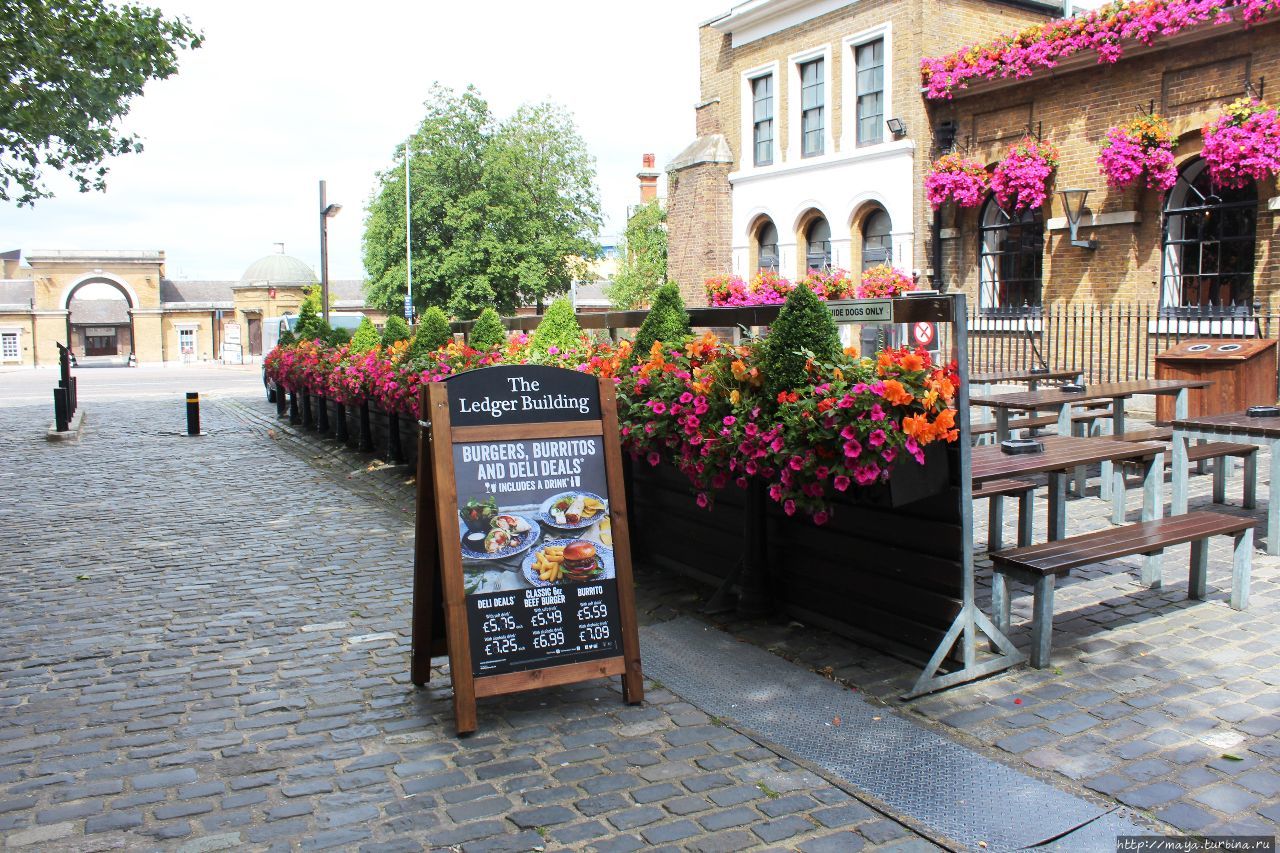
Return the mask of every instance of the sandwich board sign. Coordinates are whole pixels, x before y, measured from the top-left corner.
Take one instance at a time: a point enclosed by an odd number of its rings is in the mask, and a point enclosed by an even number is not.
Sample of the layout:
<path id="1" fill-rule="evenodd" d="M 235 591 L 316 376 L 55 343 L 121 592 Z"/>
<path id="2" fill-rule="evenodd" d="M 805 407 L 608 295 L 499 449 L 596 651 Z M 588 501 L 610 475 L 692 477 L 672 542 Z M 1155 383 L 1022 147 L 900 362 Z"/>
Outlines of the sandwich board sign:
<path id="1" fill-rule="evenodd" d="M 472 370 L 421 388 L 415 565 L 412 682 L 422 685 L 430 678 L 430 654 L 447 650 L 453 683 L 455 717 L 459 735 L 476 731 L 476 698 L 621 674 L 624 699 L 634 705 L 644 698 L 613 382 L 579 372 L 538 365 L 510 365 Z"/>

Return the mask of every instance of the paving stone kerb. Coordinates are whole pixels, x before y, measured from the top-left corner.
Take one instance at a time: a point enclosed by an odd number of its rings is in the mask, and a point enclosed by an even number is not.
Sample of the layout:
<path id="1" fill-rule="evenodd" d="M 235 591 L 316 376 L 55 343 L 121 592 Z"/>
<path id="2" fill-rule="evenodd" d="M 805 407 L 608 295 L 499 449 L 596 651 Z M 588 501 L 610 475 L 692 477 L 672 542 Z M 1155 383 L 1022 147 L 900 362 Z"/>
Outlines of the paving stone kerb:
<path id="1" fill-rule="evenodd" d="M 40 433 L 46 407 L 0 405 L 0 458 L 20 460 L 0 497 L 0 806 L 0 836 L 7 847 L 49 850 L 106 847 L 195 851 L 284 848 L 362 850 L 631 849 L 670 844 L 692 849 L 729 850 L 770 846 L 856 849 L 923 841 L 904 830 L 887 834 L 884 818 L 838 788 L 716 722 L 653 682 L 642 707 L 626 707 L 614 682 L 594 682 L 481 702 L 479 734 L 462 740 L 453 736 L 447 675 L 440 671 L 426 690 L 407 683 L 413 509 L 368 476 L 368 462 L 330 449 L 275 423 L 265 402 L 208 403 L 202 412 L 207 438 L 160 435 L 157 424 L 172 419 L 171 403 L 140 400 L 96 404 L 80 442 L 48 445 Z M 783 796 L 754 783 L 759 777 L 791 780 Z"/>
<path id="2" fill-rule="evenodd" d="M 1156 819 L 1183 831 L 1276 833 L 1280 817 L 1275 733 L 1280 730 L 1280 660 L 1273 628 L 1280 616 L 1280 559 L 1255 549 L 1250 609 L 1241 612 L 1229 610 L 1230 543 L 1211 542 L 1209 599 L 1198 603 L 1186 600 L 1188 546 L 1171 549 L 1165 554 L 1164 588 L 1149 591 L 1138 583 L 1139 557 L 1078 569 L 1058 587 L 1053 666 L 1039 672 L 1023 666 L 997 677 L 917 700 L 906 707 L 961 741 L 1076 792 L 1142 808 Z M 724 619 L 721 628 L 893 704 L 912 685 L 919 668 L 872 649 L 795 622 Z M 707 592 L 681 579 L 648 571 L 640 564 L 637 595 L 643 623 L 699 607 Z M 1098 497 L 1096 471 L 1087 497 L 1069 502 L 1068 515 L 1072 533 L 1109 527 L 1111 504 Z M 372 498 L 411 506 L 412 487 L 392 469 L 355 478 Z M 312 435 L 281 431 L 281 441 L 293 442 L 317 464 L 350 468 L 350 457 Z M 1015 589 L 1013 638 L 1025 651 L 1029 643 L 1030 595 Z M 1191 508 L 1210 507 L 1210 476 L 1191 478 Z M 989 610 L 990 563 L 978 554 L 979 605 Z M 975 503 L 975 543 L 986 543 L 987 501 Z M 1044 489 L 1035 499 L 1036 541 L 1046 540 Z M 1232 478 L 1225 513 L 1248 514 L 1238 506 L 1239 480 Z M 1015 541 L 1016 512 L 1005 512 L 1005 542 Z M 1260 462 L 1259 494 L 1266 494 L 1270 459 Z M 1136 499 L 1130 501 L 1130 521 L 1139 515 Z M 1251 517 L 1263 519 L 1265 500 Z M 1149 801 L 1164 792 L 1172 795 L 1159 803 Z"/>

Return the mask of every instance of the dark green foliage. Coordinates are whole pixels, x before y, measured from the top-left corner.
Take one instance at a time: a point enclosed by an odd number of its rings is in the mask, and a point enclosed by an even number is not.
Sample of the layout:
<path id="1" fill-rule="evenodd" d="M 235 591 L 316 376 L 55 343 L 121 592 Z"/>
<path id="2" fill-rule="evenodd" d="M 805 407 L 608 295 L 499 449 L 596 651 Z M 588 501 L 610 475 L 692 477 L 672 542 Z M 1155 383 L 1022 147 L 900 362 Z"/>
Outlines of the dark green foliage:
<path id="1" fill-rule="evenodd" d="M 646 359 L 654 342 L 659 340 L 667 347 L 677 347 L 693 336 L 688 315 L 677 285 L 672 282 L 658 289 L 649 313 L 637 333 L 634 343 L 634 354 L 637 359 Z"/>
<path id="2" fill-rule="evenodd" d="M 165 18 L 154 8 L 101 0 L 23 0 L 0 3 L 0 148 L 0 201 L 14 200 L 19 207 L 53 195 L 44 185 L 44 169 L 66 173 L 82 192 L 105 189 L 106 159 L 142 150 L 138 137 L 122 130 L 133 99 L 142 94 L 148 81 L 168 78 L 177 71 L 177 51 L 200 47 L 204 37 L 191 29 L 186 17 Z"/>
<path id="3" fill-rule="evenodd" d="M 399 314 L 390 314 L 387 319 L 383 330 L 381 342 L 385 346 L 389 346 L 400 341 L 408 340 L 411 336 L 411 332 L 406 321 Z"/>
<path id="4" fill-rule="evenodd" d="M 605 290 L 614 307 L 620 310 L 634 310 L 652 304 L 658 290 L 667 279 L 667 250 L 666 211 L 655 199 L 638 208 L 628 221 L 624 234 L 621 263 L 617 273 Z"/>
<path id="5" fill-rule="evenodd" d="M 339 346 L 349 343 L 352 339 L 353 335 L 349 330 L 342 328 L 332 328 L 324 340 L 331 346 Z"/>
<path id="6" fill-rule="evenodd" d="M 298 339 L 297 335 L 293 332 L 286 329 L 282 331 L 279 336 L 277 346 L 291 346 L 297 343 Z"/>
<path id="7" fill-rule="evenodd" d="M 535 351 L 546 354 L 553 345 L 562 351 L 579 346 L 581 342 L 582 330 L 577 321 L 571 300 L 565 296 L 554 301 L 547 309 L 542 320 L 535 330 L 530 342 L 531 346 Z"/>
<path id="8" fill-rule="evenodd" d="M 316 339 L 327 340 L 332 330 L 320 315 L 315 306 L 319 303 L 305 298 L 300 307 L 298 320 L 293 332 L 298 340 L 312 340 Z"/>
<path id="9" fill-rule="evenodd" d="M 410 358 L 416 360 L 426 356 L 449 343 L 454 337 L 447 317 L 440 308 L 432 306 L 423 313 L 410 347 Z"/>
<path id="10" fill-rule="evenodd" d="M 774 400 L 779 392 L 793 390 L 805 386 L 809 381 L 805 366 L 810 355 L 819 361 L 833 361 L 842 351 L 838 331 L 828 309 L 809 287 L 797 287 L 790 294 L 762 344 L 762 364 L 766 394 Z"/>
<path id="11" fill-rule="evenodd" d="M 380 345 L 382 339 L 375 326 L 368 317 L 364 317 L 350 340 L 350 352 L 358 354 L 366 353 Z"/>
<path id="12" fill-rule="evenodd" d="M 496 310 L 491 307 L 486 307 L 482 312 L 472 328 L 468 341 L 471 346 L 478 350 L 487 351 L 506 342 L 507 338 L 506 331 Z"/>

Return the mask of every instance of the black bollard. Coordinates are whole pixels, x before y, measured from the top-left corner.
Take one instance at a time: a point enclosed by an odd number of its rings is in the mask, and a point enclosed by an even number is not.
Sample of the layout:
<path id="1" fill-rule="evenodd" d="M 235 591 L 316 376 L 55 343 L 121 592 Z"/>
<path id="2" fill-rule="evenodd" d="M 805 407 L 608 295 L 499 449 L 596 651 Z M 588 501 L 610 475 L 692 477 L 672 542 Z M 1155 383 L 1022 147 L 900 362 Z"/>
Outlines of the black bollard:
<path id="1" fill-rule="evenodd" d="M 69 428 L 70 413 L 68 411 L 68 389 L 61 387 L 53 388 L 55 411 L 55 424 L 57 432 L 66 432 Z"/>
<path id="2" fill-rule="evenodd" d="M 199 396 L 197 392 L 187 392 L 186 397 L 187 431 L 187 435 L 192 436 L 199 436 L 201 431 L 200 427 Z"/>
<path id="3" fill-rule="evenodd" d="M 319 432 L 327 435 L 330 430 L 328 414 L 328 403 L 327 398 L 322 395 L 316 395 L 317 407 L 316 427 Z"/>
<path id="4" fill-rule="evenodd" d="M 289 393 L 289 423 L 292 425 L 300 425 L 302 421 L 299 404 L 299 396 L 297 391 L 291 390 Z"/>

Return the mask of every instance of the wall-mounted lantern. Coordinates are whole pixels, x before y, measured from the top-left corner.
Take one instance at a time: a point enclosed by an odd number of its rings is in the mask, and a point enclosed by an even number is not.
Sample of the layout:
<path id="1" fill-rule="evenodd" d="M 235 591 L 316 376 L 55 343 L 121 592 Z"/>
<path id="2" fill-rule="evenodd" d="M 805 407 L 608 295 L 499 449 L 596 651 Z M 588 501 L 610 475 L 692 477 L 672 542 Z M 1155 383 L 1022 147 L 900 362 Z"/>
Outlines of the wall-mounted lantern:
<path id="1" fill-rule="evenodd" d="M 1098 249 L 1099 243 L 1095 240 L 1078 240 L 1078 229 L 1085 202 L 1091 190 L 1085 189 L 1064 189 L 1059 191 L 1059 195 L 1061 196 L 1069 227 L 1070 241 L 1072 246 L 1094 250 Z"/>
<path id="2" fill-rule="evenodd" d="M 887 120 L 886 125 L 890 132 L 897 138 L 906 135 L 907 130 L 904 122 L 899 118 L 895 117 Z"/>

